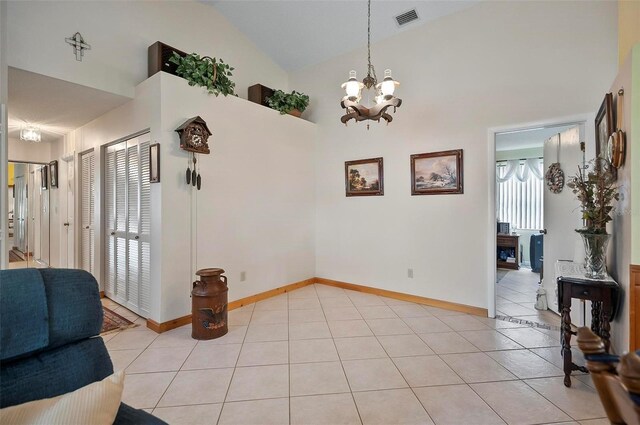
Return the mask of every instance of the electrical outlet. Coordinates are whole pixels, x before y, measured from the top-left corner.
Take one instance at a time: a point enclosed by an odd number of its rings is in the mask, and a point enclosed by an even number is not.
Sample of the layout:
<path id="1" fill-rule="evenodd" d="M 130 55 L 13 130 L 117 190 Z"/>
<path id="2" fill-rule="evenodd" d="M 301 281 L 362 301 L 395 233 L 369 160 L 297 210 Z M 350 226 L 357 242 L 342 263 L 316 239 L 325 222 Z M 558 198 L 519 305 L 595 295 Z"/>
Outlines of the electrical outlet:
<path id="1" fill-rule="evenodd" d="M 240 274 L 240 281 L 245 281 L 246 279 L 246 272 L 244 271 L 243 270 Z"/>
<path id="2" fill-rule="evenodd" d="M 414 276 L 413 269 L 411 268 L 409 268 L 407 274 L 408 278 L 413 278 Z"/>

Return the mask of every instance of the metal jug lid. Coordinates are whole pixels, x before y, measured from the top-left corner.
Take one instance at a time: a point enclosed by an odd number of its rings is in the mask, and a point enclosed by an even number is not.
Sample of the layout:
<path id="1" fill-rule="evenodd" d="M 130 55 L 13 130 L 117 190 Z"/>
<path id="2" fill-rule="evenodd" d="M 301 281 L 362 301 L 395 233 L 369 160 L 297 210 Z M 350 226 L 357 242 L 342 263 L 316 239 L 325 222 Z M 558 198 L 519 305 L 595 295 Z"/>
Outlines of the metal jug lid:
<path id="1" fill-rule="evenodd" d="M 196 272 L 196 275 L 204 277 L 221 275 L 225 272 L 223 269 L 219 268 L 204 268 L 206 269 L 201 269 Z"/>

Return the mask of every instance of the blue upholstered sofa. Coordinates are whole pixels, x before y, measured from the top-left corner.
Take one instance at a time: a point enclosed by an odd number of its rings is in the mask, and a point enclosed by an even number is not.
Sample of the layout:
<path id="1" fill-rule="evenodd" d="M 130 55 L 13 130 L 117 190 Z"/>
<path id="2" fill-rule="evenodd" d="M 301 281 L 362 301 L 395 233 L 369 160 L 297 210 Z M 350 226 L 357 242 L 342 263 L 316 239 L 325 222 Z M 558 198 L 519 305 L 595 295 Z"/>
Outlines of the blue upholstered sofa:
<path id="1" fill-rule="evenodd" d="M 2 408 L 40 399 L 53 397 L 70 392 L 94 382 L 99 381 L 113 373 L 113 366 L 103 340 L 99 336 L 103 315 L 97 282 L 91 274 L 81 270 L 53 269 L 0 270 L 0 407 Z M 145 412 L 121 403 L 116 419 L 114 424 L 164 424 L 166 423 Z"/>

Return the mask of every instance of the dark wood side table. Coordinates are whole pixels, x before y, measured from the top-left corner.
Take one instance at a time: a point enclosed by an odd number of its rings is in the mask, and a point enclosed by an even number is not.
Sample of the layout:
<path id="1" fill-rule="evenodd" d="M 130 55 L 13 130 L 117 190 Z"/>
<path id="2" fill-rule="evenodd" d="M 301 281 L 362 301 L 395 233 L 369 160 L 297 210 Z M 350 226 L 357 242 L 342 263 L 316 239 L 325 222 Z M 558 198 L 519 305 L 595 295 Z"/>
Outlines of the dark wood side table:
<path id="1" fill-rule="evenodd" d="M 565 372 L 564 385 L 569 388 L 571 384 L 570 374 L 573 370 L 577 370 L 588 373 L 587 368 L 573 364 L 570 344 L 571 336 L 577 334 L 571 330 L 571 298 L 592 301 L 591 313 L 592 317 L 591 330 L 602 338 L 608 353 L 610 346 L 610 322 L 615 316 L 619 292 L 619 285 L 611 279 L 595 280 L 572 275 L 573 276 L 561 276 L 557 277 L 558 297 L 558 307 L 561 314 L 561 338 L 564 374 Z"/>

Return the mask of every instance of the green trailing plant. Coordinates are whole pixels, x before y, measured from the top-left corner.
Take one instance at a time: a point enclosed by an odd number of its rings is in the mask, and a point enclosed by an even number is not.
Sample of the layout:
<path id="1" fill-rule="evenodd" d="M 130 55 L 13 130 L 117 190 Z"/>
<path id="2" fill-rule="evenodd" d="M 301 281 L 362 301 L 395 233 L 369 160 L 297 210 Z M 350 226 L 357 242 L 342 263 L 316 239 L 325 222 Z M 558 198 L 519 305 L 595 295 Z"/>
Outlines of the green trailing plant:
<path id="1" fill-rule="evenodd" d="M 284 115 L 296 109 L 302 112 L 309 106 L 309 96 L 294 90 L 290 93 L 286 93 L 281 90 L 276 90 L 272 96 L 266 99 L 269 106 Z"/>
<path id="2" fill-rule="evenodd" d="M 571 189 L 581 204 L 582 216 L 586 226 L 582 229 L 576 229 L 577 232 L 587 234 L 607 234 L 606 227 L 607 223 L 612 220 L 611 214 L 614 208 L 612 204 L 614 200 L 619 200 L 618 188 L 615 184 L 615 179 L 610 162 L 603 158 L 597 158 L 589 162 L 587 169 L 593 170 L 588 173 L 580 167 L 578 167 L 578 173 L 569 179 L 567 186 Z"/>
<path id="3" fill-rule="evenodd" d="M 200 57 L 198 54 L 194 53 L 182 57 L 175 51 L 169 61 L 177 65 L 176 73 L 181 77 L 186 79 L 190 86 L 198 86 L 205 87 L 209 94 L 213 94 L 217 97 L 220 93 L 225 96 L 231 95 L 235 95 L 235 83 L 230 78 L 234 68 L 227 64 L 221 59 L 211 58 L 207 56 Z"/>

